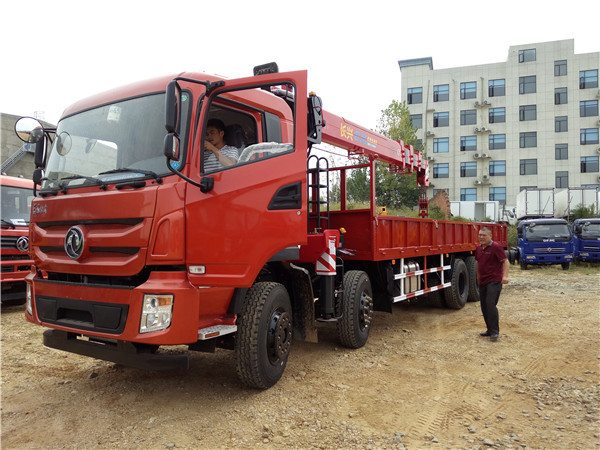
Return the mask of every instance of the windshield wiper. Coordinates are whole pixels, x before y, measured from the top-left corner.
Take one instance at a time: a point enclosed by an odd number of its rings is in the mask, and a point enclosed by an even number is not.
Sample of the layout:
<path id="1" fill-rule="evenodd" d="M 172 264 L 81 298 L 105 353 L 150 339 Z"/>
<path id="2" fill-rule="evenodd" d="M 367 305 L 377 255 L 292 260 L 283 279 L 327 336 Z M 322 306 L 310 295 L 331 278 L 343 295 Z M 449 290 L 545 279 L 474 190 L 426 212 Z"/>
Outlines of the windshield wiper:
<path id="1" fill-rule="evenodd" d="M 162 184 L 163 179 L 159 175 L 152 171 L 143 169 L 131 168 L 119 168 L 111 170 L 102 172 L 97 175 L 103 175 L 129 172 L 133 173 L 137 173 L 154 178 L 158 184 Z"/>
<path id="2" fill-rule="evenodd" d="M 106 184 L 101 179 L 82 175 L 81 175 L 76 174 L 71 176 L 62 178 L 60 182 L 58 184 L 61 189 L 64 193 L 66 193 L 66 189 L 68 186 L 63 183 L 62 182 L 62 181 L 67 180 L 84 179 L 88 181 L 96 184 L 99 185 L 102 190 L 106 190 L 107 188 Z"/>
<path id="3" fill-rule="evenodd" d="M 16 228 L 16 226 L 11 222 L 2 218 L 1 219 L 2 225 L 7 226 L 10 228 Z"/>

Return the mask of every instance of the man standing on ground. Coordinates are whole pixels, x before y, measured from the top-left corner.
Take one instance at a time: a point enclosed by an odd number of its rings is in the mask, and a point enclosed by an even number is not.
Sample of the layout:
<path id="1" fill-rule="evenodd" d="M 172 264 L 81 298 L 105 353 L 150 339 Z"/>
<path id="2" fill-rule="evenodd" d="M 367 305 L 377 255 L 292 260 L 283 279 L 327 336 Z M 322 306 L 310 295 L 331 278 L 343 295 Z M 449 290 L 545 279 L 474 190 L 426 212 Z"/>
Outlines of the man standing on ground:
<path id="1" fill-rule="evenodd" d="M 489 336 L 492 341 L 497 341 L 499 334 L 499 318 L 497 306 L 498 301 L 502 288 L 502 284 L 509 284 L 508 276 L 510 264 L 506 256 L 505 250 L 498 244 L 493 241 L 491 231 L 488 227 L 484 227 L 479 230 L 478 236 L 480 245 L 477 247 L 475 257 L 477 261 L 477 282 L 479 287 L 480 301 L 482 313 L 487 327 L 486 331 L 479 334 L 482 336 Z"/>

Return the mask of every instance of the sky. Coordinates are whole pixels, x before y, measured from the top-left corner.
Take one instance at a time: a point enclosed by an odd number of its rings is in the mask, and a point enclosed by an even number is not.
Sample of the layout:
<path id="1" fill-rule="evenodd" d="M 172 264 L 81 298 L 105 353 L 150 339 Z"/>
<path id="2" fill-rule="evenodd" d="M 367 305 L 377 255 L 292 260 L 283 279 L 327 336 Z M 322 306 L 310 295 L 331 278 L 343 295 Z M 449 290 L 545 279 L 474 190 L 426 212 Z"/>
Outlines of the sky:
<path id="1" fill-rule="evenodd" d="M 97 2 L 77 0 L 9 0 L 0 3 L 0 36 L 2 60 L 0 75 L 0 113 L 32 116 L 37 111 L 43 111 L 45 120 L 55 124 L 67 106 L 84 97 L 132 82 L 183 71 L 200 71 L 232 78 L 250 76 L 255 65 L 276 61 L 280 71 L 308 70 L 308 88 L 322 97 L 325 109 L 369 128 L 375 128 L 382 111 L 394 100 L 401 100 L 401 74 L 397 60 L 432 56 L 435 69 L 503 62 L 507 59 L 509 46 L 574 38 L 576 53 L 600 52 L 598 25 L 600 0 L 578 0 L 574 3 L 555 3 L 533 0 L 474 1 L 400 0 L 312 0 L 290 1 L 258 0 L 225 0 L 208 2 L 203 0 L 104 0 Z"/>

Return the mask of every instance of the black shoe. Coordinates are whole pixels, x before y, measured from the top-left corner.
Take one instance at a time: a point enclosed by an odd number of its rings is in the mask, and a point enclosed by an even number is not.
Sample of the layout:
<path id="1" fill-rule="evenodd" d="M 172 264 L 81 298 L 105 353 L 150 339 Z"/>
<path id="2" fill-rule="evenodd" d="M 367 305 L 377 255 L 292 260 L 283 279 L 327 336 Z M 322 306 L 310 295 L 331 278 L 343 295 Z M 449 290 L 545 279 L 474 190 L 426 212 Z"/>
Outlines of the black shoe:
<path id="1" fill-rule="evenodd" d="M 480 336 L 485 337 L 490 336 L 490 335 L 489 331 L 484 332 L 480 333 Z"/>
<path id="2" fill-rule="evenodd" d="M 499 335 L 497 334 L 491 334 L 490 336 L 490 340 L 495 342 L 496 341 L 498 340 Z"/>

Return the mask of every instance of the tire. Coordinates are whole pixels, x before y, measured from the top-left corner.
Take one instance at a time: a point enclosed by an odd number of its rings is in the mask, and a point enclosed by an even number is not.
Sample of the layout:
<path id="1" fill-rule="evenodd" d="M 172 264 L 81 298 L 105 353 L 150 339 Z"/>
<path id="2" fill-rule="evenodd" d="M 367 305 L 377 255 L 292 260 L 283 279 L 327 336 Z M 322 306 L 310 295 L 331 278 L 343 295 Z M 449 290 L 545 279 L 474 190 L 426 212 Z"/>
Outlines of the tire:
<path id="1" fill-rule="evenodd" d="M 468 256 L 465 262 L 467 268 L 468 276 L 468 293 L 467 302 L 478 302 L 480 299 L 479 294 L 479 290 L 477 282 L 477 262 L 474 256 Z"/>
<path id="2" fill-rule="evenodd" d="M 528 269 L 528 265 L 525 261 L 521 260 L 520 261 L 520 266 L 521 270 L 526 270 Z"/>
<path id="3" fill-rule="evenodd" d="M 337 322 L 337 328 L 338 338 L 342 346 L 349 348 L 359 348 L 365 345 L 367 341 L 371 326 L 373 311 L 373 296 L 371 284 L 368 276 L 365 272 L 356 270 L 345 272 L 342 305 L 342 316 Z"/>
<path id="4" fill-rule="evenodd" d="M 563 270 L 568 270 L 570 266 L 570 263 L 568 262 L 565 262 L 561 263 L 561 266 Z"/>
<path id="5" fill-rule="evenodd" d="M 237 320 L 238 328 L 235 341 L 235 353 L 236 369 L 239 379 L 249 387 L 259 389 L 267 389 L 277 383 L 284 371 L 286 366 L 291 347 L 293 326 L 291 304 L 288 292 L 282 284 L 274 282 L 260 282 L 251 287 L 247 293 Z"/>
<path id="6" fill-rule="evenodd" d="M 451 309 L 460 309 L 464 307 L 467 301 L 469 292 L 469 278 L 466 264 L 461 258 L 455 258 L 452 267 L 451 286 L 444 290 L 444 295 L 446 306 Z"/>

